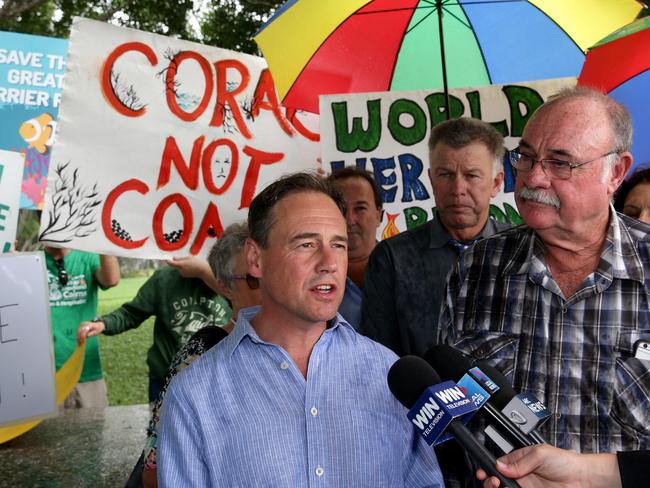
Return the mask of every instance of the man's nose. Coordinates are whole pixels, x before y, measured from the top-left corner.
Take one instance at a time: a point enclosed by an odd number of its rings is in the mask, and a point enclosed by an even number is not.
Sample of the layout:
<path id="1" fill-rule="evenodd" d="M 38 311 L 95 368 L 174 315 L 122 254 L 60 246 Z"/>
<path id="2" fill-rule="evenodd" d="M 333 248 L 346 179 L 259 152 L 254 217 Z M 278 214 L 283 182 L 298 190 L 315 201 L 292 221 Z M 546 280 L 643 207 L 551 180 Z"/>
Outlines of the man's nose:
<path id="1" fill-rule="evenodd" d="M 329 246 L 323 246 L 320 252 L 320 256 L 317 265 L 317 271 L 320 273 L 332 273 L 337 270 L 338 265 L 337 262 L 337 257 L 336 250 Z"/>
<path id="2" fill-rule="evenodd" d="M 537 187 L 544 188 L 548 187 L 550 183 L 550 177 L 546 173 L 542 165 L 542 161 L 536 161 L 530 171 L 525 172 L 519 171 L 517 174 L 517 178 L 525 182 L 527 187 L 535 188 Z"/>
<path id="3" fill-rule="evenodd" d="M 468 183 L 466 179 L 460 175 L 458 175 L 452 179 L 452 192 L 457 195 L 462 195 L 466 193 L 468 185 Z"/>

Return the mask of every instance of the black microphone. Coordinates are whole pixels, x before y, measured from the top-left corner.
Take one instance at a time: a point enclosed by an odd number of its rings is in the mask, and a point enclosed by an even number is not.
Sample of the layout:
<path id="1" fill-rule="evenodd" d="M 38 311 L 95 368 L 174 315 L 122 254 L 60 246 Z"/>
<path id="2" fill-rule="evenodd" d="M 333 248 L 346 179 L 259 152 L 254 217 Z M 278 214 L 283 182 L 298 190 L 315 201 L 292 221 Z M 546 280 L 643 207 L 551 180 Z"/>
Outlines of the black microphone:
<path id="1" fill-rule="evenodd" d="M 434 396 L 440 399 L 445 396 L 446 392 L 458 390 L 458 388 L 448 388 L 442 391 L 436 391 L 436 387 L 441 381 L 439 376 L 428 363 L 418 356 L 403 356 L 390 368 L 387 379 L 389 387 L 394 396 L 407 408 L 412 411 L 412 407 L 424 402 L 425 407 L 420 410 L 419 420 L 423 421 L 427 418 L 432 421 L 428 425 L 418 424 L 415 419 L 410 419 L 426 439 L 426 433 L 434 429 L 436 420 L 440 420 L 443 405 L 435 405 Z M 521 488 L 517 482 L 505 477 L 496 470 L 496 458 L 481 444 L 476 440 L 464 424 L 457 420 L 451 420 L 446 429 L 477 464 L 491 476 L 497 477 L 505 488 Z M 459 398 L 451 396 L 454 401 Z"/>
<path id="2" fill-rule="evenodd" d="M 490 395 L 478 414 L 488 422 L 484 433 L 505 453 L 509 453 L 514 449 L 543 443 L 524 432 L 507 417 L 501 410 L 515 395 L 514 391 L 500 373 L 498 380 L 493 377 L 495 369 L 489 366 L 483 370 L 483 364 L 479 368 L 480 372 L 472 371 L 472 364 L 469 358 L 465 356 L 459 351 L 448 345 L 437 345 L 428 350 L 423 357 L 428 363 L 438 371 L 443 379 L 448 379 L 458 382 L 467 374 L 479 387 L 486 388 L 485 383 L 486 378 L 477 375 L 483 373 L 495 384 L 498 389 L 489 391 Z"/>

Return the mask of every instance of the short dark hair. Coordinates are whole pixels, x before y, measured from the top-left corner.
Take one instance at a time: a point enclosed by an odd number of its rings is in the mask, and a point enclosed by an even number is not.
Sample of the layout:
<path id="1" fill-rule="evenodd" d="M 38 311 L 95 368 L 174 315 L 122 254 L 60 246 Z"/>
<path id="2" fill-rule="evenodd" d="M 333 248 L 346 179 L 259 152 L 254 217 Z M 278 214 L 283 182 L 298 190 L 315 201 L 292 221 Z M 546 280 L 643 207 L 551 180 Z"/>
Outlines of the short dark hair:
<path id="1" fill-rule="evenodd" d="M 637 170 L 627 179 L 623 182 L 614 195 L 614 206 L 617 211 L 622 213 L 628 194 L 638 185 L 644 183 L 650 183 L 650 167 L 646 167 Z"/>
<path id="2" fill-rule="evenodd" d="M 274 222 L 273 220 L 272 211 L 276 204 L 284 198 L 292 194 L 304 192 L 312 192 L 321 193 L 331 198 L 340 210 L 342 215 L 345 215 L 345 203 L 339 192 L 329 180 L 308 172 L 301 172 L 284 176 L 270 184 L 255 197 L 250 204 L 248 216 L 248 225 L 250 237 L 265 249 L 267 245 L 269 233 Z"/>
<path id="3" fill-rule="evenodd" d="M 462 117 L 442 122 L 435 126 L 432 131 L 429 140 L 429 151 L 432 151 L 438 143 L 443 143 L 454 149 L 461 149 L 473 143 L 478 142 L 484 144 L 494 158 L 494 174 L 502 170 L 505 151 L 503 136 L 490 124 L 478 119 L 467 117 Z"/>
<path id="4" fill-rule="evenodd" d="M 328 178 L 332 183 L 336 184 L 336 182 L 351 178 L 363 178 L 369 183 L 372 189 L 374 198 L 374 202 L 377 209 L 381 210 L 383 206 L 383 202 L 381 193 L 372 174 L 368 171 L 354 166 L 348 166 L 350 167 L 345 167 L 334 170 Z"/>

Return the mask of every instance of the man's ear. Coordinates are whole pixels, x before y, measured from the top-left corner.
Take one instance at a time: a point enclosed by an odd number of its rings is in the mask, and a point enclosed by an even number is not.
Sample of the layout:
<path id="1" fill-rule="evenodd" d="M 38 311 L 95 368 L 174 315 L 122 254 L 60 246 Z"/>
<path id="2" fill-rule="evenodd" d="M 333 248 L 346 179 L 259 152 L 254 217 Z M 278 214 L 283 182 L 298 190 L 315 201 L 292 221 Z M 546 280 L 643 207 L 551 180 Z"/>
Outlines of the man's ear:
<path id="1" fill-rule="evenodd" d="M 493 185 L 491 193 L 491 198 L 494 198 L 500 191 L 503 183 L 504 177 L 504 172 L 500 171 L 493 180 Z"/>
<path id="2" fill-rule="evenodd" d="M 232 301 L 232 292 L 229 288 L 225 286 L 222 280 L 217 280 L 216 284 L 217 290 L 216 290 L 218 294 L 226 298 L 230 301 Z"/>
<path id="3" fill-rule="evenodd" d="M 258 278 L 263 278 L 262 253 L 262 248 L 257 242 L 250 238 L 248 238 L 245 244 L 245 253 L 248 273 L 252 276 Z"/>
<path id="4" fill-rule="evenodd" d="M 622 152 L 618 157 L 618 159 L 610 169 L 608 177 L 608 195 L 611 197 L 624 180 L 633 162 L 633 155 L 629 152 Z"/>

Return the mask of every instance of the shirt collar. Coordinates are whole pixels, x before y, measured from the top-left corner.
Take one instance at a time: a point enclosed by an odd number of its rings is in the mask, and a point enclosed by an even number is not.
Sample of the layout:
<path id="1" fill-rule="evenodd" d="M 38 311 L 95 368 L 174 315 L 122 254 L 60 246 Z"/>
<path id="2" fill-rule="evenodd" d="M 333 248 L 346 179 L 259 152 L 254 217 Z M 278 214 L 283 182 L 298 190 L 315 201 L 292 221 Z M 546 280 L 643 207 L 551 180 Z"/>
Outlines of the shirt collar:
<path id="1" fill-rule="evenodd" d="M 441 223 L 436 214 L 432 220 L 430 228 L 430 237 L 429 248 L 441 248 L 449 244 L 453 238 Z M 479 234 L 471 243 L 489 236 L 495 233 L 496 229 L 491 218 L 488 217 L 487 221 Z"/>
<path id="2" fill-rule="evenodd" d="M 644 270 L 643 263 L 639 255 L 636 243 L 629 231 L 615 211 L 610 203 L 610 221 L 606 238 L 606 241 L 597 272 L 605 276 L 609 276 L 619 279 L 630 279 L 644 283 Z"/>
<path id="3" fill-rule="evenodd" d="M 230 357 L 245 337 L 249 337 L 253 343 L 261 344 L 274 345 L 259 338 L 255 330 L 251 325 L 251 321 L 255 316 L 261 310 L 261 306 L 255 306 L 244 308 L 239 311 L 236 325 L 225 341 L 226 356 Z M 340 327 L 347 328 L 354 332 L 354 328 L 338 313 L 333 319 L 329 321 L 325 334 L 331 333 Z"/>
<path id="4" fill-rule="evenodd" d="M 596 272 L 606 277 L 621 279 L 632 279 L 644 283 L 644 278 L 643 264 L 639 255 L 634 241 L 625 225 L 621 225 L 621 221 L 610 203 L 609 222 L 605 243 Z M 524 274 L 540 266 L 544 267 L 544 250 L 543 243 L 537 234 L 530 228 L 525 228 L 528 230 L 520 236 L 512 257 L 504 269 L 504 275 Z"/>

